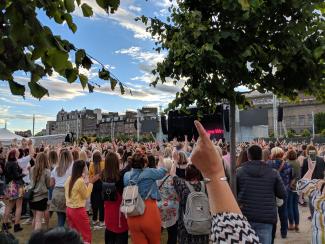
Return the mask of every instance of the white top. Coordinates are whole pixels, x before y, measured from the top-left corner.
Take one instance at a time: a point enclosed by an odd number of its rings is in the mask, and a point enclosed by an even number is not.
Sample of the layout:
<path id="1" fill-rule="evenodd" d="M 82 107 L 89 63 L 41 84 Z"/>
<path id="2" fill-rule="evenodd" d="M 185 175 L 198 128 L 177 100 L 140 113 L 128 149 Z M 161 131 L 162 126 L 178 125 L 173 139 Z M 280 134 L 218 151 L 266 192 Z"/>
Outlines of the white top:
<path id="1" fill-rule="evenodd" d="M 30 155 L 23 157 L 17 160 L 18 164 L 22 170 L 22 173 L 26 176 L 23 178 L 24 182 L 29 184 L 30 183 L 29 172 L 31 157 Z"/>
<path id="2" fill-rule="evenodd" d="M 57 166 L 52 170 L 51 174 L 51 178 L 54 178 L 55 182 L 55 187 L 64 187 L 64 185 L 68 177 L 71 176 L 72 172 L 72 169 L 73 163 L 71 163 L 70 167 L 69 167 L 64 175 L 60 177 L 58 176 L 56 170 Z"/>

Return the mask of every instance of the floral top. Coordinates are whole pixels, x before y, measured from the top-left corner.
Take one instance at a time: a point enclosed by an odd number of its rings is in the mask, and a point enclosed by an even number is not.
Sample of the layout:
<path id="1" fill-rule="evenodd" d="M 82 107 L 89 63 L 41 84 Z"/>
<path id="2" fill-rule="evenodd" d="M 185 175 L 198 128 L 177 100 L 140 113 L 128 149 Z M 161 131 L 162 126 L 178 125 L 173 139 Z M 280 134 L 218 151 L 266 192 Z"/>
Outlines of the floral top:
<path id="1" fill-rule="evenodd" d="M 277 160 L 268 161 L 270 166 L 278 171 L 281 177 L 286 189 L 289 190 L 290 188 L 290 184 L 292 176 L 292 166 L 286 162 L 285 161 L 282 167 L 281 166 L 283 162 L 282 160 L 275 159 Z"/>
<path id="2" fill-rule="evenodd" d="M 161 199 L 158 203 L 158 207 L 160 210 L 162 225 L 163 228 L 167 228 L 173 226 L 176 222 L 178 219 L 179 203 L 179 199 L 176 193 L 173 182 L 173 178 L 169 174 L 162 179 L 163 180 L 158 181 L 158 188 L 160 193 Z"/>
<path id="3" fill-rule="evenodd" d="M 260 244 L 259 239 L 245 217 L 243 215 L 232 213 L 220 213 L 213 216 L 212 220 L 211 235 L 210 239 L 213 244 L 226 244 L 230 243 L 251 244 Z"/>
<path id="4" fill-rule="evenodd" d="M 312 180 L 302 179 L 298 181 L 297 188 L 297 189 L 299 193 L 303 193 L 310 197 L 311 198 L 311 202 L 314 208 L 314 213 L 312 221 L 312 244 L 324 244 L 325 242 L 325 194 L 323 193 L 318 189 L 317 190 L 317 185 L 320 180 L 314 179 L 316 180 Z"/>

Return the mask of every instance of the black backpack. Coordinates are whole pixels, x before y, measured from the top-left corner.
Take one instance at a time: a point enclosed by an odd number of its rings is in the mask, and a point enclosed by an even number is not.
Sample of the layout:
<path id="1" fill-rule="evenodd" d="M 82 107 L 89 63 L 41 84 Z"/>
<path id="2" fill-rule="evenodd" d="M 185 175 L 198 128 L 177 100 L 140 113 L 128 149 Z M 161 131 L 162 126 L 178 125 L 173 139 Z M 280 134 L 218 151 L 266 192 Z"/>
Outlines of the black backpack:
<path id="1" fill-rule="evenodd" d="M 102 196 L 104 201 L 116 201 L 117 195 L 117 191 L 116 184 L 114 183 L 103 182 L 102 185 Z"/>

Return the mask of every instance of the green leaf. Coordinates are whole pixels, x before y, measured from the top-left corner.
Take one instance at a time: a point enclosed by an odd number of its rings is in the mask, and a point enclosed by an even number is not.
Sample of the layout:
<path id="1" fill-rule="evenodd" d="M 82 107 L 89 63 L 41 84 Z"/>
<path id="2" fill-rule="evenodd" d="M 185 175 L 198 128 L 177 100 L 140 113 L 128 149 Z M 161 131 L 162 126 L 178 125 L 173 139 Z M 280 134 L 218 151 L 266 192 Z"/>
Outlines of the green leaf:
<path id="1" fill-rule="evenodd" d="M 88 70 L 92 67 L 91 66 L 93 63 L 90 58 L 89 59 L 86 55 L 82 60 L 82 66 Z"/>
<path id="2" fill-rule="evenodd" d="M 119 83 L 120 91 L 123 96 L 125 94 L 125 90 L 123 85 L 120 81 Z"/>
<path id="3" fill-rule="evenodd" d="M 73 33 L 75 33 L 77 31 L 77 27 L 75 23 L 73 21 L 71 14 L 67 14 L 67 13 L 63 15 L 63 18 L 67 21 L 65 22 L 69 25 L 68 26 Z"/>
<path id="4" fill-rule="evenodd" d="M 98 74 L 99 78 L 105 80 L 109 80 L 110 76 L 110 72 L 107 70 L 103 68 L 102 67 L 102 71 L 101 69 Z"/>
<path id="5" fill-rule="evenodd" d="M 64 3 L 65 7 L 69 13 L 74 11 L 75 9 L 75 7 L 74 0 L 64 0 Z"/>
<path id="6" fill-rule="evenodd" d="M 321 57 L 325 51 L 325 46 L 320 46 L 316 48 L 313 52 L 313 56 L 317 59 Z"/>
<path id="7" fill-rule="evenodd" d="M 12 94 L 15 95 L 24 96 L 25 94 L 25 86 L 18 83 L 12 80 L 8 80 L 9 86 Z"/>
<path id="8" fill-rule="evenodd" d="M 84 49 L 78 49 L 75 54 L 75 62 L 78 68 L 81 64 L 82 66 L 82 62 L 85 57 L 86 57 L 86 53 Z"/>
<path id="9" fill-rule="evenodd" d="M 37 83 L 35 82 L 29 82 L 28 85 L 30 89 L 31 93 L 32 96 L 36 98 L 40 99 L 44 96 L 47 95 L 49 96 L 48 90 Z"/>
<path id="10" fill-rule="evenodd" d="M 243 10 L 249 10 L 250 6 L 249 0 L 238 0 L 238 1 L 240 4 Z"/>
<path id="11" fill-rule="evenodd" d="M 112 92 L 115 88 L 117 84 L 117 80 L 111 77 L 110 80 L 111 88 Z"/>
<path id="12" fill-rule="evenodd" d="M 96 2 L 101 8 L 106 9 L 107 9 L 108 5 L 107 1 L 105 0 L 96 0 Z"/>
<path id="13" fill-rule="evenodd" d="M 74 69 L 66 69 L 65 74 L 66 77 L 68 82 L 71 83 L 73 83 L 78 77 L 78 70 Z"/>
<path id="14" fill-rule="evenodd" d="M 79 79 L 81 84 L 83 88 L 83 90 L 86 86 L 88 82 L 88 77 L 82 74 L 79 74 Z"/>
<path id="15" fill-rule="evenodd" d="M 88 4 L 84 3 L 81 5 L 81 6 L 83 14 L 85 17 L 89 17 L 93 15 L 93 11 L 92 9 Z"/>

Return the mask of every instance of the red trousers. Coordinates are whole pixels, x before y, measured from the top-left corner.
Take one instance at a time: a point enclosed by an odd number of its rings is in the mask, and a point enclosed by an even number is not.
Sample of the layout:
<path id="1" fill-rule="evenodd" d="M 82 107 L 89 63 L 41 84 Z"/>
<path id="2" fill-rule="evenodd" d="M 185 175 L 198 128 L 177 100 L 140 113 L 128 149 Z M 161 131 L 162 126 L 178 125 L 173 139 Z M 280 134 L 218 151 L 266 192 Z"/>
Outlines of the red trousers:
<path id="1" fill-rule="evenodd" d="M 146 206 L 144 214 L 142 216 L 128 217 L 127 221 L 131 235 L 132 243 L 135 244 L 160 244 L 161 232 L 161 223 L 160 212 L 157 205 L 156 200 L 147 199 L 149 200 L 145 200 L 145 206 Z"/>
<path id="2" fill-rule="evenodd" d="M 74 229 L 79 233 L 80 233 L 85 244 L 86 243 L 91 243 L 92 237 L 89 218 L 87 214 L 86 208 L 71 208 L 67 207 L 66 209 L 66 213 L 68 225 L 70 228 Z"/>

